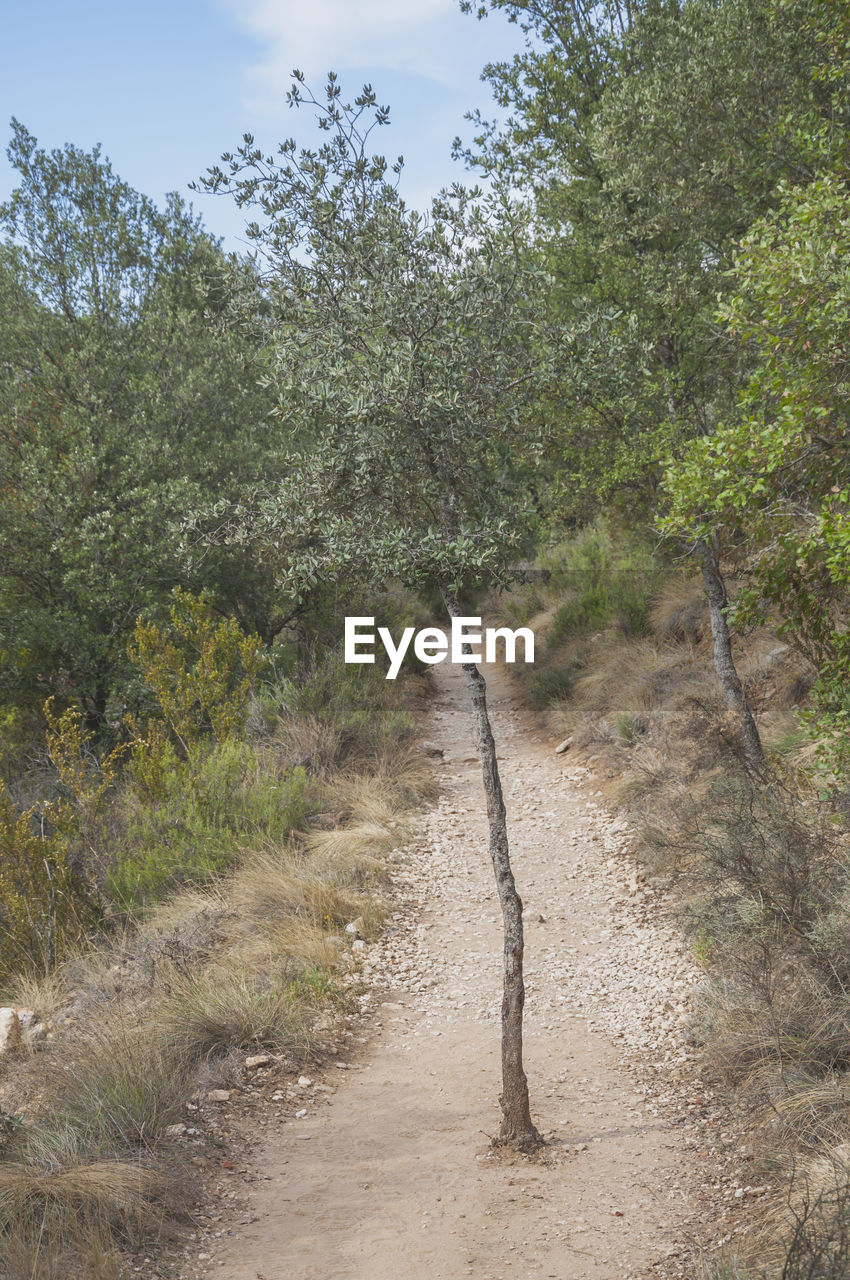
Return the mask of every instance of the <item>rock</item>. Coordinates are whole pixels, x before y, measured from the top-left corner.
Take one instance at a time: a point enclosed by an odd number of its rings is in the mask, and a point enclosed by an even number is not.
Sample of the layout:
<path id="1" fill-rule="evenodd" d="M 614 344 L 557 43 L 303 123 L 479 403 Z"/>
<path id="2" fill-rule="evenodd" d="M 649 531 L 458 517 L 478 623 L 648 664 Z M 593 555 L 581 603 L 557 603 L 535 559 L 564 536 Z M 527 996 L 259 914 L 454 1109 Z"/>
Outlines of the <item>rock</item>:
<path id="1" fill-rule="evenodd" d="M 362 938 L 365 928 L 365 923 L 362 917 L 358 917 L 353 921 L 349 922 L 345 927 L 345 934 L 350 938 Z"/>
<path id="2" fill-rule="evenodd" d="M 634 869 L 630 877 L 627 889 L 629 896 L 633 896 L 641 892 L 645 879 L 644 872 L 640 869 Z"/>
<path id="3" fill-rule="evenodd" d="M 430 757 L 435 757 L 442 758 L 444 755 L 444 749 L 432 741 L 426 740 L 420 743 L 420 750 L 426 755 Z"/>
<path id="4" fill-rule="evenodd" d="M 22 1045 L 22 1036 L 21 1025 L 16 1010 L 11 1007 L 1 1007 L 0 1012 L 0 1054 L 19 1052 Z"/>
<path id="5" fill-rule="evenodd" d="M 228 1102 L 231 1097 L 231 1091 L 222 1089 L 215 1089 L 207 1092 L 206 1097 L 207 1101 L 211 1102 L 220 1103 Z"/>
<path id="6" fill-rule="evenodd" d="M 569 750 L 573 743 L 573 738 L 570 736 L 562 741 L 555 749 L 555 754 L 564 754 Z"/>
<path id="7" fill-rule="evenodd" d="M 246 1069 L 252 1070 L 267 1066 L 271 1061 L 270 1055 L 266 1054 L 259 1054 L 246 1058 L 244 1065 Z"/>
<path id="8" fill-rule="evenodd" d="M 303 1088 L 310 1087 L 313 1083 L 311 1079 L 303 1075 L 298 1077 L 298 1085 Z"/>
<path id="9" fill-rule="evenodd" d="M 308 1113 L 306 1108 L 299 1108 L 295 1113 L 295 1118 L 302 1118 L 306 1117 Z"/>
<path id="10" fill-rule="evenodd" d="M 187 1125 L 180 1123 L 176 1123 L 166 1127 L 164 1132 L 166 1137 L 176 1138 L 181 1136 L 187 1132 Z"/>
<path id="11" fill-rule="evenodd" d="M 366 943 L 361 939 L 356 939 L 352 944 L 352 950 L 363 952 L 366 948 Z"/>

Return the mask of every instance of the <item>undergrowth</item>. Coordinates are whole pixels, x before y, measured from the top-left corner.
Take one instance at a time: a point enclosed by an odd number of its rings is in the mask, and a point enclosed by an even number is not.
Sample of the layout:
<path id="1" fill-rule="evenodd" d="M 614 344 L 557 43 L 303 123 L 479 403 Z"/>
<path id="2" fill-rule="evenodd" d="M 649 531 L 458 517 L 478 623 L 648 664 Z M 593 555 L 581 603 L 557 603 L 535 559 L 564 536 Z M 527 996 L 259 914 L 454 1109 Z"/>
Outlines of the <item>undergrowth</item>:
<path id="1" fill-rule="evenodd" d="M 170 631 L 147 624 L 137 636 L 151 690 L 147 706 L 128 723 L 125 745 L 100 751 L 73 705 L 48 716 L 48 798 L 23 812 L 6 795 L 0 815 L 6 881 L 0 880 L 0 920 L 14 939 L 0 953 L 3 998 L 32 1008 L 44 1034 L 23 1053 L 5 1058 L 0 1090 L 0 1272 L 11 1280 L 118 1280 L 124 1259 L 138 1249 L 156 1250 L 190 1211 L 194 1182 L 176 1131 L 203 1116 L 205 1092 L 239 1076 L 246 1054 L 267 1051 L 293 1066 L 325 1051 L 344 1026 L 357 966 L 344 925 L 356 918 L 361 936 L 377 937 L 388 902 L 385 855 L 404 838 L 406 816 L 433 788 L 432 770 L 411 742 L 410 679 L 387 683 L 379 671 L 349 670 L 317 652 L 281 679 L 263 668 L 257 644 L 186 596 L 177 600 Z"/>
<path id="2" fill-rule="evenodd" d="M 494 605 L 514 625 L 529 624 L 546 640 L 533 673 L 516 672 L 532 704 L 541 711 L 556 741 L 564 740 L 565 760 L 589 761 L 611 801 L 631 811 L 649 886 L 674 890 L 674 903 L 707 980 L 689 1034 L 700 1051 L 699 1069 L 731 1102 L 751 1156 L 741 1178 L 763 1180 L 775 1188 L 751 1214 L 746 1243 L 708 1263 L 705 1275 L 752 1280 L 834 1280 L 850 1273 L 850 840 L 842 783 L 817 771 L 818 749 L 806 711 L 813 676 L 809 665 L 765 627 L 736 640 L 736 660 L 750 704 L 756 710 L 771 772 L 766 786 L 750 781 L 713 669 L 710 630 L 701 582 L 598 524 L 540 558 L 541 578 Z"/>

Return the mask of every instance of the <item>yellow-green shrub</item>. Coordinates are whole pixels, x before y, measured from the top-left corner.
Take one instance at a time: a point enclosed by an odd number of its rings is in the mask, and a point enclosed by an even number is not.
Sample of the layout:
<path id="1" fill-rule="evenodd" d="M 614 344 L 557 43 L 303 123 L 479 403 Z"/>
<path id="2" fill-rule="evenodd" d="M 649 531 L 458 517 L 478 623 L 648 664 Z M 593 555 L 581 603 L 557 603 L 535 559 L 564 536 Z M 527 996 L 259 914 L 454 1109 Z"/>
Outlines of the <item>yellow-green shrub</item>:
<path id="1" fill-rule="evenodd" d="M 71 864 L 69 832 L 73 827 L 73 817 L 66 805 L 60 802 L 20 812 L 4 788 L 0 790 L 0 968 L 3 973 L 18 972 L 31 968 L 47 969 L 53 966 L 71 941 L 79 937 L 91 923 L 95 913 L 86 885 Z"/>
<path id="2" fill-rule="evenodd" d="M 185 750 L 200 737 L 209 733 L 218 743 L 237 736 L 244 727 L 250 695 L 265 662 L 259 637 L 245 634 L 233 618 L 216 618 L 203 596 L 196 596 L 177 588 L 170 612 L 170 626 L 164 627 L 139 619 L 129 653 L 141 670 L 145 683 L 155 696 L 160 712 Z"/>

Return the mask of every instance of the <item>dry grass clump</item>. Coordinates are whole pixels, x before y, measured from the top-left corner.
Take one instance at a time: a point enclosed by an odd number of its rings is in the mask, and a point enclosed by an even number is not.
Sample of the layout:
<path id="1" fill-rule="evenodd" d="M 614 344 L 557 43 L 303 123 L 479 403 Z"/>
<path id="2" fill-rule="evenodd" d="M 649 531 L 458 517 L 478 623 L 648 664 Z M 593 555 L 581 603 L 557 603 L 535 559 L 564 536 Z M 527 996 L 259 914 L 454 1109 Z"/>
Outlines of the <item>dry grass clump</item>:
<path id="1" fill-rule="evenodd" d="M 704 588 L 700 579 L 691 575 L 672 574 L 658 590 L 649 617 L 653 632 L 663 643 L 695 646 L 705 639 L 709 631 L 708 611 Z"/>
<path id="2" fill-rule="evenodd" d="M 849 1093 L 847 1074 L 850 1063 L 850 1006 L 839 1004 L 811 972 L 801 976 L 786 956 L 774 955 L 759 973 L 760 989 L 751 985 L 754 975 L 739 972 L 712 992 L 709 1005 L 710 1033 L 704 1050 L 713 1074 L 735 1084 L 750 1104 L 760 1109 L 761 1123 L 768 1145 L 796 1146 L 811 1149 L 826 1141 L 838 1141 L 847 1131 Z"/>
<path id="3" fill-rule="evenodd" d="M 74 1133 L 75 1151 L 90 1158 L 116 1158 L 155 1152 L 162 1142 L 167 1127 L 176 1122 L 191 1090 L 191 1063 L 178 1047 L 159 1033 L 158 1010 L 163 993 L 157 986 L 144 999 L 123 992 L 91 1003 L 84 1018 L 74 1025 L 60 1052 L 42 1054 L 41 1077 L 45 1095 L 37 1108 L 43 1130 L 58 1133 L 64 1144 L 66 1133 Z"/>
<path id="4" fill-rule="evenodd" d="M 830 1168 L 831 1154 L 850 1141 L 850 862 L 846 837 L 829 804 L 778 785 L 764 790 L 726 772 L 697 799 L 684 800 L 655 834 L 686 893 L 681 910 L 698 955 L 714 978 L 699 1015 L 704 1060 L 711 1078 L 724 1082 L 746 1110 L 750 1140 L 769 1181 L 779 1176 L 789 1184 L 784 1217 L 771 1209 L 760 1226 L 756 1246 L 737 1272 L 713 1272 L 770 1278 L 806 1276 L 813 1280 L 848 1274 L 830 1270 L 833 1229 L 839 1244 L 848 1228 L 844 1217 L 847 1176 L 827 1193 L 802 1171 Z"/>
<path id="5" fill-rule="evenodd" d="M 159 1029 L 165 1041 L 174 1052 L 194 1062 L 234 1048 L 243 1049 L 265 1048 L 277 1051 L 308 1046 L 311 1015 L 322 998 L 332 990 L 329 976 L 316 971 L 298 977 L 284 970 L 268 976 L 217 966 L 200 973 L 180 976 L 175 980 L 169 997 L 158 1010 Z"/>
<path id="6" fill-rule="evenodd" d="M 366 771 L 341 773 L 329 788 L 327 803 L 336 823 L 330 830 L 314 829 L 305 836 L 304 845 L 316 868 L 344 883 L 379 885 L 383 856 L 405 838 L 405 816 L 411 808 L 436 792 L 436 781 L 433 769 L 422 754 L 411 747 L 402 745 L 394 754 L 381 753 Z"/>
<path id="7" fill-rule="evenodd" d="M 377 754 L 368 771 L 342 773 L 335 784 L 336 795 L 348 806 L 346 816 L 353 821 L 371 820 L 382 821 L 394 819 L 423 800 L 436 794 L 438 787 L 432 767 L 418 749 L 408 743 L 401 744 L 392 751 L 383 750 Z"/>
<path id="8" fill-rule="evenodd" d="M 362 898 L 347 885 L 323 875 L 313 867 L 312 860 L 299 853 L 279 854 L 272 852 L 260 852 L 248 856 L 232 880 L 231 900 L 240 918 L 262 923 L 264 927 L 274 926 L 276 933 L 295 916 L 331 931 L 359 914 Z"/>
<path id="9" fill-rule="evenodd" d="M 88 1280 L 118 1280 L 123 1271 L 115 1247 L 135 1248 L 162 1232 L 166 1216 L 164 1206 L 167 1199 L 172 1216 L 178 1202 L 174 1180 L 165 1179 L 159 1172 L 140 1165 L 112 1160 L 73 1163 L 51 1170 L 25 1158 L 0 1164 L 0 1265 L 7 1280 L 67 1280 L 70 1275 L 85 1275 Z"/>
<path id="10" fill-rule="evenodd" d="M 119 1251 L 135 1248 L 163 1231 L 168 1220 L 179 1219 L 186 1205 L 175 1173 L 161 1150 L 166 1125 L 175 1121 L 186 1099 L 187 1076 L 149 1035 L 132 1040 L 126 1026 L 118 1030 L 113 1027 L 90 1028 L 67 1047 L 61 1061 L 51 1055 L 43 1064 L 39 1092 L 23 1124 L 6 1119 L 0 1165 L 0 1269 L 11 1280 L 68 1280 L 70 1276 L 119 1277 Z"/>
<path id="11" fill-rule="evenodd" d="M 50 973 L 28 972 L 16 975 L 6 986 L 5 996 L 9 1003 L 19 1007 L 33 1010 L 41 1022 L 49 1022 L 67 1000 L 69 995 L 68 965 L 63 965 Z"/>
<path id="12" fill-rule="evenodd" d="M 845 1141 L 828 1147 L 821 1155 L 790 1162 L 785 1193 L 771 1198 L 742 1254 L 712 1266 L 709 1273 L 713 1280 L 843 1280 L 850 1272 L 850 1145 Z"/>
<path id="13" fill-rule="evenodd" d="M 646 715 L 662 708 L 668 712 L 674 694 L 680 699 L 707 688 L 703 664 L 676 650 L 663 647 L 651 639 L 618 642 L 613 636 L 607 636 L 599 640 L 585 660 L 586 668 L 577 678 L 575 693 L 570 702 L 570 708 L 575 717 L 593 721 L 612 716 L 612 709 Z"/>
<path id="14" fill-rule="evenodd" d="M 291 765 L 305 767 L 318 776 L 325 776 L 336 768 L 345 754 L 346 746 L 345 734 L 342 728 L 315 715 L 295 715 L 283 714 L 280 719 L 279 726 L 284 757 Z"/>

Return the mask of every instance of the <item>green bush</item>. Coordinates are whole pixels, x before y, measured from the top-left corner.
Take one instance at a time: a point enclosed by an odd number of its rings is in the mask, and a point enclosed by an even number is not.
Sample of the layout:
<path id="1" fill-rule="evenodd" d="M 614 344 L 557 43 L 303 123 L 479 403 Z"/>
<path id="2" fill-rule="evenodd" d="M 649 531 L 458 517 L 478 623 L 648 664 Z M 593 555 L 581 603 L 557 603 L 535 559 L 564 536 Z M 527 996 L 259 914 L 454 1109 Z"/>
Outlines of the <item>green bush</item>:
<path id="1" fill-rule="evenodd" d="M 527 582 L 514 587 L 511 593 L 500 598 L 499 603 L 499 608 L 505 619 L 511 626 L 515 627 L 527 625 L 533 615 L 543 609 L 545 603 L 543 594 L 539 585 L 535 582 Z"/>
<path id="2" fill-rule="evenodd" d="M 556 668 L 542 672 L 533 678 L 529 686 L 529 697 L 534 707 L 541 710 L 551 703 L 568 698 L 574 685 L 574 669 L 568 666 Z"/>
<path id="3" fill-rule="evenodd" d="M 614 724 L 617 741 L 620 746 L 631 746 L 636 742 L 645 726 L 638 717 L 627 711 L 621 711 L 614 714 Z"/>
<path id="4" fill-rule="evenodd" d="M 661 578 L 661 571 L 652 566 L 618 569 L 612 577 L 610 594 L 611 616 L 623 634 L 629 637 L 636 637 L 648 634 L 651 630 L 649 616 Z"/>
<path id="5" fill-rule="evenodd" d="M 170 768 L 162 770 L 162 787 L 156 797 L 126 794 L 120 853 L 111 857 L 106 879 L 109 895 L 125 910 L 154 900 L 180 883 L 210 878 L 229 868 L 239 847 L 248 842 L 283 841 L 304 823 L 312 806 L 304 769 L 297 768 L 278 774 L 270 757 L 254 744 L 230 740 L 217 745 L 193 744 L 185 761 L 172 760 Z"/>
<path id="6" fill-rule="evenodd" d="M 595 524 L 550 553 L 552 581 L 567 597 L 555 613 L 547 644 L 552 647 L 573 636 L 582 636 L 615 623 L 625 635 L 632 637 L 646 634 L 649 629 L 649 613 L 663 573 L 651 552 L 639 546 L 618 551 L 604 526 Z"/>
<path id="7" fill-rule="evenodd" d="M 604 627 L 611 618 L 611 602 L 607 584 L 603 583 L 590 584 L 556 610 L 548 640 L 549 647 L 554 647 L 567 638 L 584 635 Z"/>

